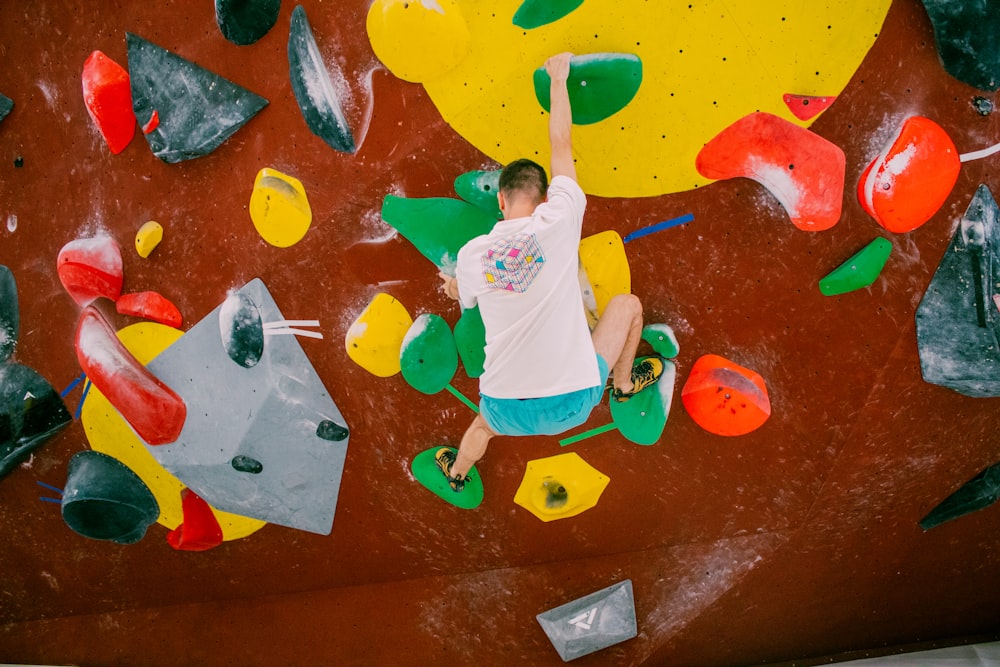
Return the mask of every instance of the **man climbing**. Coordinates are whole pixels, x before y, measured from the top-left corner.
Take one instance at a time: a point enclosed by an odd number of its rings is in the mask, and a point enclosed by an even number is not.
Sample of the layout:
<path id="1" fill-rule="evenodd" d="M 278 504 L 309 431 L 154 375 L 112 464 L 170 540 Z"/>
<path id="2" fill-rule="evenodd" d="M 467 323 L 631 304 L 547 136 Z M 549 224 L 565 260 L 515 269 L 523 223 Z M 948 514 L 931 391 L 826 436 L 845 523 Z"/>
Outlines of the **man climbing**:
<path id="1" fill-rule="evenodd" d="M 602 397 L 610 370 L 613 380 L 613 400 L 624 401 L 657 381 L 665 368 L 661 359 L 653 356 L 632 368 L 642 331 L 642 306 L 634 295 L 617 295 L 611 299 L 591 333 L 580 292 L 578 254 L 586 197 L 577 182 L 571 143 L 572 116 L 567 85 L 572 54 L 564 53 L 549 58 L 544 65 L 551 79 L 549 128 L 552 182 L 549 186 L 544 168 L 525 158 L 508 164 L 500 174 L 498 202 L 504 217 L 490 233 L 471 240 L 459 251 L 455 278 L 442 274 L 444 292 L 467 309 L 479 305 L 486 332 L 484 371 L 480 379 L 480 412 L 465 433 L 457 453 L 445 446 L 437 451 L 434 458 L 455 492 L 462 491 L 469 470 L 483 456 L 494 435 L 554 435 L 583 424 Z"/>

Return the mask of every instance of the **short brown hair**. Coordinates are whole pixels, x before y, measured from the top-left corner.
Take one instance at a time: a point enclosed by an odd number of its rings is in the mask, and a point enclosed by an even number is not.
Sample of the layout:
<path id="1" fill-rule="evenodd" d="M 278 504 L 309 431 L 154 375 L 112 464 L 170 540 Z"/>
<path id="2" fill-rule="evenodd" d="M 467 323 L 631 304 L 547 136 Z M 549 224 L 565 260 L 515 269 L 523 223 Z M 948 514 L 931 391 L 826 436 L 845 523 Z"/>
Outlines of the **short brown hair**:
<path id="1" fill-rule="evenodd" d="M 502 170 L 499 180 L 499 189 L 507 198 L 516 193 L 521 193 L 532 197 L 539 202 L 545 199 L 548 187 L 548 178 L 544 168 L 532 160 L 522 158 L 510 163 Z"/>

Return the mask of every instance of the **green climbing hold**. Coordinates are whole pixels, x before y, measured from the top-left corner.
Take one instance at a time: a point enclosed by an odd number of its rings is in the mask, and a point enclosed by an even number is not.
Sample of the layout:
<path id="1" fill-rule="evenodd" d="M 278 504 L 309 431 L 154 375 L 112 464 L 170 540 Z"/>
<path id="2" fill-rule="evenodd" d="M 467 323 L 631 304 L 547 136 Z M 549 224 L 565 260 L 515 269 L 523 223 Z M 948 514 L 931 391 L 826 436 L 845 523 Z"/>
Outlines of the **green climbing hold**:
<path id="1" fill-rule="evenodd" d="M 477 378 L 481 376 L 484 370 L 485 352 L 485 328 L 478 305 L 463 312 L 454 329 L 455 341 L 459 356 L 467 374 L 471 378 Z"/>
<path id="2" fill-rule="evenodd" d="M 608 118 L 628 105 L 637 92 L 642 81 L 642 62 L 637 55 L 625 53 L 594 53 L 573 57 L 570 62 L 570 70 L 567 84 L 571 103 L 573 123 L 580 125 L 592 124 Z M 550 111 L 550 77 L 543 67 L 536 70 L 533 78 L 536 97 L 540 104 L 546 111 Z"/>
<path id="3" fill-rule="evenodd" d="M 450 382 L 458 368 L 458 356 L 454 338 L 448 324 L 440 316 L 432 314 L 423 314 L 416 319 L 403 338 L 400 356 L 401 371 L 405 380 L 415 389 L 426 394 L 434 394 L 445 388 Z"/>
<path id="4" fill-rule="evenodd" d="M 480 505 L 484 496 L 483 486 L 477 470 L 473 466 L 466 478 L 464 488 L 460 493 L 452 490 L 447 479 L 438 466 L 435 460 L 435 454 L 441 447 L 433 447 L 422 452 L 415 457 L 411 465 L 412 473 L 418 482 L 433 493 L 451 504 L 463 509 L 474 509 Z"/>
<path id="5" fill-rule="evenodd" d="M 502 216 L 497 197 L 499 190 L 500 169 L 491 171 L 472 171 L 462 174 L 455 179 L 454 186 L 457 194 L 464 200 L 482 209 L 499 220 Z"/>
<path id="6" fill-rule="evenodd" d="M 525 0 L 513 15 L 512 24 L 524 29 L 532 29 L 555 22 L 572 12 L 582 4 L 583 0 Z"/>
<path id="7" fill-rule="evenodd" d="M 874 283 L 880 274 L 891 252 L 892 245 L 890 241 L 882 237 L 878 237 L 832 272 L 819 281 L 819 288 L 821 293 L 827 296 L 838 295 L 866 287 Z"/>
<path id="8" fill-rule="evenodd" d="M 642 330 L 641 336 L 643 340 L 650 344 L 655 352 L 666 359 L 672 359 L 678 356 L 679 352 L 679 344 L 675 335 L 671 327 L 663 323 L 646 325 Z"/>
<path id="9" fill-rule="evenodd" d="M 440 268 L 453 270 L 459 249 L 471 239 L 490 232 L 497 221 L 493 216 L 474 205 L 461 200 L 448 198 L 408 198 L 388 195 L 384 198 L 381 215 L 384 221 L 397 230 L 427 258 Z"/>
<path id="10" fill-rule="evenodd" d="M 657 384 L 640 392 L 625 402 L 616 402 L 613 397 L 610 402 L 612 419 L 622 435 L 630 441 L 640 445 L 653 445 L 658 441 L 664 429 L 670 410 L 676 376 L 676 367 L 671 361 L 664 361 L 664 371 Z M 636 364 L 640 363 L 644 358 L 636 358 Z"/>

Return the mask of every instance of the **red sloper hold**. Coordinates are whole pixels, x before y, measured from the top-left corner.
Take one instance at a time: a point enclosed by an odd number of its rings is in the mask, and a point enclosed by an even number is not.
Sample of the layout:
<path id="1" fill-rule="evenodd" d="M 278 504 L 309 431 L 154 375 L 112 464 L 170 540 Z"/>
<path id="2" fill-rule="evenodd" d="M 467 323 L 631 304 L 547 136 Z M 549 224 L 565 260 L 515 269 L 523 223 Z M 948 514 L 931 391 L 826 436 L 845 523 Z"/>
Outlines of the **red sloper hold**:
<path id="1" fill-rule="evenodd" d="M 782 204 L 796 227 L 805 231 L 822 231 L 835 225 L 840 219 L 844 187 L 846 158 L 839 147 L 808 130 L 771 114 L 756 112 L 740 119 L 721 132 L 701 149 L 696 159 L 696 167 L 700 174 L 710 179 L 751 178 L 767 188 Z"/>
<path id="2" fill-rule="evenodd" d="M 188 488 L 181 490 L 183 522 L 167 534 L 167 540 L 171 547 L 177 550 L 186 551 L 205 551 L 213 548 L 221 544 L 223 540 L 223 532 L 212 510 L 206 501 Z"/>
<path id="3" fill-rule="evenodd" d="M 894 138 L 863 172 L 858 183 L 858 197 L 863 209 L 888 231 L 895 233 L 907 233 L 924 224 L 936 213 L 951 193 L 960 172 L 961 158 L 950 137 L 941 126 L 926 117 L 912 116 L 904 121 Z"/>
<path id="4" fill-rule="evenodd" d="M 703 356 L 696 361 L 682 390 L 681 396 L 684 407 L 693 420 L 706 430 L 719 435 L 732 436 L 744 435 L 760 427 L 770 417 L 771 407 L 764 379 L 755 372 L 738 365 L 718 355 L 709 354 Z"/>
<path id="5" fill-rule="evenodd" d="M 812 96 L 806 95 L 784 94 L 783 100 L 788 108 L 795 116 L 801 120 L 809 120 L 813 118 L 833 104 L 837 96 Z"/>
<path id="6" fill-rule="evenodd" d="M 123 282 L 123 266 L 120 246 L 107 235 L 71 241 L 62 248 L 57 259 L 57 269 L 60 280 L 66 290 L 80 306 L 86 306 L 99 297 L 105 297 L 114 301 L 120 296 Z"/>
<path id="7" fill-rule="evenodd" d="M 119 154 L 127 147 L 134 135 L 136 120 L 133 111 L 129 76 L 126 70 L 100 51 L 94 51 L 85 61 L 82 76 L 82 82 L 84 101 L 90 115 L 97 126 L 113 154 Z"/>
<path id="8" fill-rule="evenodd" d="M 116 307 L 119 314 L 144 318 L 175 328 L 180 328 L 182 324 L 182 316 L 177 307 L 170 301 L 155 291 L 146 291 L 121 295 L 116 302 Z"/>
<path id="9" fill-rule="evenodd" d="M 88 306 L 81 314 L 77 327 L 75 343 L 78 360 L 85 374 L 145 442 L 151 445 L 160 445 L 177 441 L 186 418 L 186 405 L 180 397 L 151 373 L 123 346 L 102 314 L 94 306 Z"/>

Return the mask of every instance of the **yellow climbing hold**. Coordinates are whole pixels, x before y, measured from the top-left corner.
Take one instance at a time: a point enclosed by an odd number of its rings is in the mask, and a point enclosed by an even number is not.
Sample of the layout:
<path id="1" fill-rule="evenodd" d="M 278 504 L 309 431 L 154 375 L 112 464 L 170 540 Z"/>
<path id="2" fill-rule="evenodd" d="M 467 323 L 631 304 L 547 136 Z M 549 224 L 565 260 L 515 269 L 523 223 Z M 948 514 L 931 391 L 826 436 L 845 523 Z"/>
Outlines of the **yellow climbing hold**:
<path id="1" fill-rule="evenodd" d="M 361 367 L 379 377 L 389 377 L 401 371 L 400 357 L 403 340 L 414 321 L 400 301 L 385 293 L 378 293 L 348 330 L 345 339 L 345 345 L 348 356 Z"/>
<path id="2" fill-rule="evenodd" d="M 466 22 L 454 0 L 375 0 L 368 13 L 366 25 L 370 43 L 377 57 L 399 78 L 412 82 L 424 82 L 438 78 L 455 68 L 468 55 L 470 38 Z"/>
<path id="3" fill-rule="evenodd" d="M 159 504 L 160 512 L 157 522 L 171 531 L 183 522 L 181 492 L 186 486 L 157 462 L 139 437 L 100 391 L 91 384 L 81 412 L 81 420 L 88 440 L 92 449 L 116 458 L 138 475 L 149 488 Z M 117 335 L 121 341 L 141 363 L 146 364 L 183 335 L 182 331 L 158 323 L 144 322 L 122 328 Z M 234 540 L 250 535 L 264 526 L 266 522 L 213 509 L 212 510 L 222 529 L 224 540 Z"/>
<path id="4" fill-rule="evenodd" d="M 514 498 L 514 502 L 528 510 L 544 522 L 575 516 L 596 505 L 610 479 L 591 466 L 575 452 L 529 461 L 523 478 Z"/>
<path id="5" fill-rule="evenodd" d="M 158 222 L 152 221 L 148 221 L 141 226 L 136 235 L 135 240 L 135 244 L 136 250 L 140 257 L 147 258 L 158 245 L 161 241 L 163 236 L 163 228 Z"/>
<path id="6" fill-rule="evenodd" d="M 613 296 L 620 294 L 629 294 L 631 290 L 630 270 L 622 239 L 618 233 L 611 229 L 582 239 L 579 248 L 580 258 L 593 289 L 598 315 L 602 314 L 607 304 Z"/>
<path id="7" fill-rule="evenodd" d="M 274 246 L 284 248 L 293 245 L 302 239 L 310 227 L 312 219 L 311 209 L 302 183 L 297 179 L 270 168 L 264 168 L 259 171 L 256 177 L 249 207 L 251 218 L 258 232 L 265 241 Z"/>

